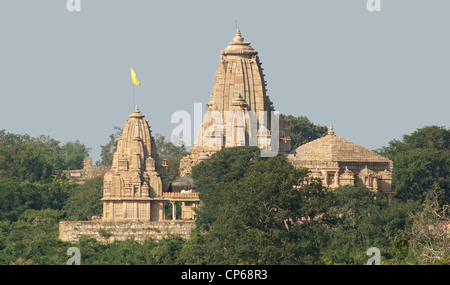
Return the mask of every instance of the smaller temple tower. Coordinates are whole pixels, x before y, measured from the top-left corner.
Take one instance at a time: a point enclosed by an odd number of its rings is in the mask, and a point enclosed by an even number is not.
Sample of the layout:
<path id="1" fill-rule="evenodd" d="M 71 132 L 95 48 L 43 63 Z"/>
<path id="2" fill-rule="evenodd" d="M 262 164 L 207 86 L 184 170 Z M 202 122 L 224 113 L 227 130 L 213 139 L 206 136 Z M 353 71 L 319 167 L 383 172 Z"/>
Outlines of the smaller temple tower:
<path id="1" fill-rule="evenodd" d="M 160 165 L 156 155 L 154 141 L 149 128 L 148 121 L 144 120 L 144 116 L 136 105 L 136 107 L 133 114 L 129 115 L 130 119 L 126 121 L 122 134 L 118 141 L 117 149 L 114 155 L 111 169 L 106 173 L 104 178 L 103 215 L 103 220 L 135 220 L 148 221 L 153 220 L 157 221 L 163 219 L 164 210 L 162 200 L 163 192 L 166 187 L 167 179 L 167 166 Z"/>
<path id="2" fill-rule="evenodd" d="M 162 221 L 166 220 L 165 209 L 166 203 L 171 203 L 172 209 L 172 215 L 171 220 L 194 220 L 194 210 L 199 204 L 199 194 L 191 191 L 183 191 L 183 193 L 173 193 L 167 191 L 167 165 L 166 161 L 161 162 L 156 153 L 155 143 L 151 133 L 148 121 L 144 120 L 144 116 L 136 105 L 133 115 L 129 115 L 130 119 L 126 121 L 114 155 L 111 169 L 104 175 L 103 212 L 103 221 Z M 176 207 L 181 205 L 181 216 L 177 218 Z"/>
<path id="3" fill-rule="evenodd" d="M 191 230 L 195 228 L 195 210 L 200 204 L 199 193 L 193 189 L 178 189 L 178 192 L 167 192 L 167 163 L 159 159 L 156 152 L 154 140 L 151 133 L 148 121 L 144 120 L 144 116 L 136 105 L 133 114 L 129 115 L 130 119 L 126 121 L 113 158 L 112 168 L 104 175 L 103 196 L 103 217 L 93 216 L 91 220 L 79 221 L 60 221 L 59 228 L 59 238 L 64 241 L 76 242 L 83 236 L 89 236 L 103 241 L 110 242 L 132 238 L 138 242 L 143 242 L 149 238 L 161 239 L 171 234 L 177 234 L 185 238 L 189 238 Z"/>

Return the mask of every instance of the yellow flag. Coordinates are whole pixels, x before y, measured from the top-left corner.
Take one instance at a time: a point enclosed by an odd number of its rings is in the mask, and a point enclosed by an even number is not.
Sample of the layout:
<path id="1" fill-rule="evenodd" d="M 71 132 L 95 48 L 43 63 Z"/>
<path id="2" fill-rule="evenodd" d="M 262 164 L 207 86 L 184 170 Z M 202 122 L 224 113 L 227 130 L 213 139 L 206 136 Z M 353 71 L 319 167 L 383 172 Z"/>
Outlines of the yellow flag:
<path id="1" fill-rule="evenodd" d="M 131 70 L 132 84 L 136 85 L 137 86 L 141 85 L 140 83 L 136 78 L 136 74 L 132 68 L 130 68 Z"/>

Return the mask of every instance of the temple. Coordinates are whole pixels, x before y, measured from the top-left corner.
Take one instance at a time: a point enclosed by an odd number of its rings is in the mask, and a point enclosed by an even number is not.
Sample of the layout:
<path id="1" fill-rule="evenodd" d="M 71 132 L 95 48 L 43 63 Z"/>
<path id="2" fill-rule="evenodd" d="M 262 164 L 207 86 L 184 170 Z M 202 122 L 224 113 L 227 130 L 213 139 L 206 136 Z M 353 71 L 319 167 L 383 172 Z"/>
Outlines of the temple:
<path id="1" fill-rule="evenodd" d="M 176 219 L 176 202 L 182 202 L 182 214 L 181 219 L 194 219 L 193 207 L 199 203 L 198 193 L 167 193 L 167 161 L 160 162 L 156 154 L 155 145 L 148 123 L 137 106 L 135 111 L 126 122 L 118 142 L 111 169 L 104 175 L 103 216 L 104 221 L 128 220 L 145 221 L 160 221 L 165 219 L 165 202 L 171 202 L 173 211 L 172 219 Z"/>
<path id="2" fill-rule="evenodd" d="M 235 36 L 226 49 L 222 50 L 219 64 L 216 73 L 210 101 L 206 105 L 206 110 L 202 125 L 197 134 L 196 139 L 189 155 L 183 158 L 180 164 L 180 176 L 191 173 L 191 168 L 199 162 L 208 158 L 214 153 L 225 147 L 229 147 L 250 145 L 257 146 L 263 150 L 276 152 L 287 153 L 290 149 L 290 140 L 288 130 L 279 119 L 271 101 L 267 94 L 266 83 L 257 51 L 252 48 L 249 42 L 245 42 L 238 28 Z"/>
<path id="3" fill-rule="evenodd" d="M 319 178 L 325 187 L 335 188 L 342 185 L 366 186 L 368 188 L 386 195 L 389 203 L 393 194 L 392 189 L 392 173 L 393 165 L 392 161 L 361 146 L 340 137 L 336 136 L 332 124 L 327 135 L 323 137 L 300 146 L 289 153 L 286 159 L 296 167 L 308 168 L 310 171 L 309 176 L 312 178 Z"/>
<path id="4" fill-rule="evenodd" d="M 151 133 L 148 121 L 144 120 L 144 116 L 137 106 L 125 124 L 114 154 L 112 166 L 104 176 L 103 195 L 103 216 L 84 221 L 59 221 L 59 238 L 64 241 L 75 242 L 84 236 L 92 237 L 105 242 L 111 242 L 132 238 L 138 242 L 143 242 L 149 238 L 161 239 L 174 234 L 189 238 L 191 232 L 195 227 L 195 208 L 199 206 L 199 192 L 191 191 L 167 192 L 167 164 L 165 160 L 161 162 L 157 155 L 154 140 Z M 181 205 L 181 211 L 176 210 Z M 171 211 L 166 213 L 166 208 Z"/>

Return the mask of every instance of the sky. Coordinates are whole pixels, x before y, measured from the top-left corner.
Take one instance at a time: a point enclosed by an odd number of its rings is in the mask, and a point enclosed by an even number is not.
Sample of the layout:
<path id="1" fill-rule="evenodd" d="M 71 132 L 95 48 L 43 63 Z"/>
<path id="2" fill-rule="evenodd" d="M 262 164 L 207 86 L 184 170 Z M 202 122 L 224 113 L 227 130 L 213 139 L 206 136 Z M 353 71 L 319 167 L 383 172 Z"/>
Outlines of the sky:
<path id="1" fill-rule="evenodd" d="M 381 11 L 369 11 L 365 0 L 284 0 L 276 1 L 254 0 L 237 1 L 195 0 L 79 0 L 81 11 L 68 11 L 66 0 L 2 0 L 0 7 L 0 130 L 18 134 L 45 135 L 64 143 L 78 140 L 90 148 L 94 162 L 100 159 L 100 146 L 107 143 L 116 126 L 123 127 L 136 103 L 149 122 L 153 135 L 160 134 L 168 138 L 179 123 L 171 123 L 171 116 L 178 111 L 186 111 L 194 117 L 194 105 L 201 102 L 203 109 L 210 98 L 220 53 L 235 36 L 236 22 L 243 36 L 259 54 L 266 77 L 268 94 L 276 110 L 282 114 L 306 117 L 315 124 L 326 126 L 332 124 L 337 135 L 373 150 L 386 146 L 391 141 L 429 125 L 450 126 L 450 16 L 450 0 L 380 0 Z M 142 85 L 134 88 L 131 83 L 130 66 L 135 72 Z"/>

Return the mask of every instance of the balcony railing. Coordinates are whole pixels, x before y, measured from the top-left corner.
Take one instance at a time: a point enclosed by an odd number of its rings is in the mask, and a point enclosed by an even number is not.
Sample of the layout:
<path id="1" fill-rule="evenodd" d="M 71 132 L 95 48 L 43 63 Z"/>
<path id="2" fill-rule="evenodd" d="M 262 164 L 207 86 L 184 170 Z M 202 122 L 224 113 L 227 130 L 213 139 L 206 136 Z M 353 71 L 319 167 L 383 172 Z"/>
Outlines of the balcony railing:
<path id="1" fill-rule="evenodd" d="M 163 194 L 163 198 L 174 199 L 199 199 L 199 193 L 195 192 L 190 192 L 192 193 L 186 192 L 183 193 L 179 192 L 164 192 Z"/>

